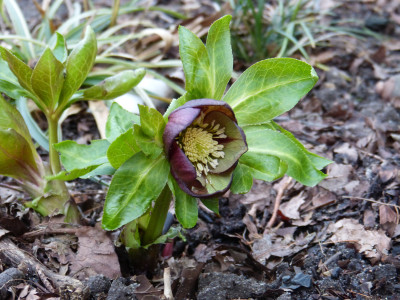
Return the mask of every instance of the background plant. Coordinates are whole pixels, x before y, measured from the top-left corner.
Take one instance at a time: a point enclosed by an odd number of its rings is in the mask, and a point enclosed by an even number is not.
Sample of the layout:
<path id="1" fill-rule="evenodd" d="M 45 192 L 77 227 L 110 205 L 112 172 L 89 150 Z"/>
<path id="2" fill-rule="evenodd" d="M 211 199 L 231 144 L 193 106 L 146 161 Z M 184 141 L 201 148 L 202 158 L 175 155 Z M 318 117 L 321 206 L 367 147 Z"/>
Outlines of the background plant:
<path id="1" fill-rule="evenodd" d="M 76 2 L 72 7 L 68 7 L 68 18 L 57 26 L 57 14 L 66 2 L 61 0 L 53 1 L 46 7 L 38 7 L 42 21 L 30 29 L 16 0 L 2 0 L 0 4 L 3 20 L 14 34 L 1 34 L 0 39 L 5 47 L 9 48 L 20 58 L 29 64 L 34 63 L 47 45 L 54 47 L 58 39 L 56 32 L 62 34 L 69 49 L 73 49 L 81 39 L 85 26 L 90 25 L 97 36 L 98 53 L 96 53 L 95 62 L 98 66 L 95 71 L 90 71 L 84 83 L 90 85 L 96 84 L 108 77 L 125 70 L 133 70 L 141 68 L 147 68 L 147 73 L 164 82 L 178 94 L 182 94 L 184 90 L 161 74 L 158 70 L 171 67 L 182 66 L 179 60 L 164 60 L 160 62 L 148 62 L 143 60 L 155 57 L 163 53 L 162 46 L 156 47 L 142 56 L 135 57 L 123 49 L 124 44 L 135 39 L 140 39 L 156 34 L 167 40 L 171 39 L 170 33 L 141 18 L 127 18 L 122 22 L 115 22 L 116 18 L 121 18 L 129 14 L 146 10 L 159 11 L 180 19 L 185 18 L 178 13 L 156 6 L 149 7 L 141 5 L 136 0 L 120 5 L 120 1 L 114 1 L 112 8 L 94 8 L 90 1 L 84 1 L 83 6 Z M 24 119 L 32 136 L 39 145 L 48 150 L 48 143 L 47 136 L 39 127 L 31 116 L 25 99 L 16 98 L 16 105 Z M 138 87 L 134 88 L 148 106 L 154 107 L 148 92 Z M 6 74 L 0 72 L 0 78 L 6 78 Z M 130 28 L 141 29 L 131 33 Z M 170 43 L 165 42 L 165 47 L 169 47 Z"/>
<path id="2" fill-rule="evenodd" d="M 66 215 L 66 221 L 77 221 L 79 217 L 76 206 L 71 199 L 63 181 L 57 180 L 48 181 L 47 178 L 59 173 L 61 169 L 59 156 L 53 145 L 59 142 L 59 121 L 64 111 L 73 103 L 79 100 L 109 100 L 121 95 L 132 89 L 144 76 L 144 70 L 126 71 L 108 78 L 96 85 L 86 89 L 79 90 L 93 66 L 97 51 L 97 45 L 95 35 L 89 26 L 82 41 L 68 54 L 64 38 L 61 34 L 57 34 L 57 41 L 54 47 L 45 49 L 33 69 L 26 64 L 6 48 L 0 46 L 2 68 L 1 89 L 8 97 L 15 99 L 31 99 L 44 114 L 48 125 L 48 132 L 49 166 L 43 164 L 32 143 L 29 133 L 20 113 L 2 98 L 0 103 L 2 107 L 1 142 L 0 173 L 16 178 L 34 200 L 25 204 L 33 208 L 45 216 L 58 212 Z"/>
<path id="3" fill-rule="evenodd" d="M 257 61 L 267 57 L 289 57 L 298 52 L 307 60 L 309 60 L 309 52 L 306 47 L 314 48 L 318 45 L 328 44 L 333 37 L 339 35 L 351 35 L 360 38 L 366 35 L 374 35 L 371 31 L 366 28 L 358 28 L 353 25 L 357 24 L 357 20 L 349 20 L 347 23 L 339 24 L 335 22 L 331 11 L 321 10 L 321 1 L 307 0 L 285 0 L 271 1 L 259 0 L 255 1 L 251 0 L 227 0 L 232 10 L 233 17 L 232 26 L 232 46 L 235 57 L 248 63 Z"/>

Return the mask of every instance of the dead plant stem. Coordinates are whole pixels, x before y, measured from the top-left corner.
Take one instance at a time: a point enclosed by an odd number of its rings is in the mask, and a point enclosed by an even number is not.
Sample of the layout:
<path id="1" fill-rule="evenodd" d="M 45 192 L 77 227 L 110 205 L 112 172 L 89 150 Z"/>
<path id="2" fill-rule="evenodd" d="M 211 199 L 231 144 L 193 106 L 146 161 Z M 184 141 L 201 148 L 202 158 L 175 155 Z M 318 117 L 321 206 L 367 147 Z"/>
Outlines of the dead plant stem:
<path id="1" fill-rule="evenodd" d="M 275 224 L 277 216 L 279 209 L 280 204 L 284 193 L 289 184 L 291 183 L 292 179 L 291 177 L 285 177 L 279 187 L 277 195 L 275 200 L 273 213 L 266 227 L 268 229 L 273 228 L 271 227 Z"/>

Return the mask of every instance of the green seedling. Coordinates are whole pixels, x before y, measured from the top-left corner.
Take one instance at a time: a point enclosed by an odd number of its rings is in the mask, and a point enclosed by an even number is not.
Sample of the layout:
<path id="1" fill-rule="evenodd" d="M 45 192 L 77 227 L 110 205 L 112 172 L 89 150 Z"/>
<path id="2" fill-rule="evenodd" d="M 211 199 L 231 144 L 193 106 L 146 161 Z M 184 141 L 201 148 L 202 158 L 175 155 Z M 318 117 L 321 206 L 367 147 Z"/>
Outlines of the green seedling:
<path id="1" fill-rule="evenodd" d="M 313 187 L 326 176 L 321 170 L 331 161 L 311 153 L 290 133 L 275 123 L 274 118 L 289 110 L 314 86 L 318 79 L 313 67 L 301 61 L 287 58 L 269 59 L 258 62 L 246 70 L 225 93 L 227 85 L 231 78 L 233 65 L 229 26 L 231 16 L 225 16 L 214 23 L 210 28 L 206 44 L 184 27 L 179 27 L 180 53 L 186 80 L 186 93 L 172 102 L 164 115 L 151 108 L 140 106 L 140 116 L 129 113 L 114 103 L 107 123 L 107 138 L 88 145 L 79 145 L 71 141 L 65 141 L 56 145 L 67 172 L 81 174 L 86 171 L 75 161 L 84 153 L 88 154 L 85 166 L 91 171 L 111 165 L 115 170 L 106 198 L 102 223 L 104 230 L 115 230 L 124 226 L 120 238 L 134 258 L 144 258 L 140 254 L 154 244 L 162 243 L 180 233 L 179 228 L 173 227 L 167 233 L 161 234 L 170 204 L 174 200 L 175 216 L 184 229 L 196 226 L 198 215 L 198 200 L 218 214 L 218 197 L 229 189 L 234 193 L 246 193 L 252 188 L 253 179 L 273 181 L 286 174 L 303 184 Z M 59 174 L 59 179 L 67 178 L 66 172 Z"/>
<path id="2" fill-rule="evenodd" d="M 76 205 L 70 197 L 64 182 L 59 180 L 51 180 L 55 175 L 61 172 L 61 165 L 59 156 L 54 145 L 59 142 L 59 123 L 62 113 L 73 103 L 79 100 L 109 100 L 127 92 L 140 82 L 144 75 L 144 70 L 125 71 L 108 78 L 96 85 L 85 89 L 79 89 L 93 67 L 97 51 L 97 44 L 94 32 L 89 26 L 82 41 L 68 54 L 63 35 L 57 34 L 57 42 L 54 47 L 45 49 L 33 69 L 4 47 L 0 47 L 1 58 L 0 90 L 10 98 L 18 100 L 30 98 L 44 114 L 48 125 L 48 137 L 49 159 L 48 163 L 43 162 L 36 150 L 27 127 L 19 111 L 0 96 L 0 174 L 15 178 L 18 182 L 31 196 L 33 200 L 24 204 L 45 216 L 57 213 L 65 214 L 67 222 L 78 222 L 79 216 Z"/>

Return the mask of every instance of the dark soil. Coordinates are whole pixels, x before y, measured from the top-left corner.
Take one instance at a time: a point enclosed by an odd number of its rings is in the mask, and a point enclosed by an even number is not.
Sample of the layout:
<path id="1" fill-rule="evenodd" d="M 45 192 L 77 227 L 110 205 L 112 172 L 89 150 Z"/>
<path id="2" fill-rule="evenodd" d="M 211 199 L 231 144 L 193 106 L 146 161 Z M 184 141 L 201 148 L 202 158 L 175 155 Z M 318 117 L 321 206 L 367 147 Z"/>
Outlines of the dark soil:
<path id="1" fill-rule="evenodd" d="M 168 267 L 171 273 L 171 290 L 176 299 L 400 299 L 400 228 L 399 224 L 400 134 L 400 9 L 392 1 L 348 2 L 335 10 L 338 19 L 352 18 L 365 21 L 363 25 L 382 38 L 338 36 L 325 45 L 311 49 L 311 60 L 316 66 L 320 79 L 316 87 L 291 111 L 276 120 L 279 124 L 290 131 L 312 151 L 334 161 L 326 170 L 329 176 L 316 187 L 305 187 L 286 178 L 270 183 L 255 181 L 251 192 L 245 195 L 227 195 L 220 199 L 220 216 L 215 215 L 204 207 L 200 207 L 198 226 L 185 232 L 186 241 L 177 239 L 166 245 L 156 271 L 139 274 L 127 266 L 126 252 L 121 248 L 112 251 L 114 265 L 101 272 L 72 271 L 84 234 L 62 234 L 54 229 L 58 220 L 43 220 L 20 204 L 18 198 L 27 199 L 25 194 L 4 188 L 14 184 L 9 178 L 0 178 L 0 238 L 9 237 L 21 249 L 54 272 L 78 279 L 87 287 L 86 294 L 91 299 L 165 299 L 163 277 Z M 23 264 L 15 265 L 2 258 L 1 253 L 8 249 L 0 249 L 0 299 L 73 299 L 74 292 L 54 290 L 51 283 L 46 283 L 46 275 L 24 271 Z M 88 180 L 78 180 L 69 184 L 74 200 L 78 203 L 87 226 L 94 226 L 100 222 L 106 187 Z M 63 127 L 64 137 L 86 143 L 99 138 L 94 118 L 84 104 L 80 112 L 67 118 Z M 278 217 L 271 228 L 267 227 L 280 191 L 283 195 Z M 213 11 L 212 6 L 204 6 L 190 11 L 191 21 Z M 171 9 L 182 8 L 174 1 L 159 1 Z M 150 12 L 147 17 L 161 24 L 167 21 Z M 108 277 L 109 269 L 122 270 L 123 276 Z M 173 47 L 166 55 L 178 57 L 177 47 Z M 101 238 L 117 241 L 117 232 Z M 37 14 L 30 15 L 33 26 Z M 43 229 L 40 234 L 32 234 L 37 229 Z M 243 64 L 236 62 L 239 70 Z"/>

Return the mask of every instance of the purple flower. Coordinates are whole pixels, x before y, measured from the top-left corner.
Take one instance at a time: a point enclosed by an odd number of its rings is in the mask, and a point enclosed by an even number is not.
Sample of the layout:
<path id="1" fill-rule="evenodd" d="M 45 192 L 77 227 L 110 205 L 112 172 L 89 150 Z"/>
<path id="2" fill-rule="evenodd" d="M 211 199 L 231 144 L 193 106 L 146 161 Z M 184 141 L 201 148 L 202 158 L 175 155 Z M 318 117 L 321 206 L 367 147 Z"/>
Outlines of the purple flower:
<path id="1" fill-rule="evenodd" d="M 198 99 L 189 101 L 171 113 L 163 135 L 165 151 L 171 166 L 171 173 L 183 191 L 194 197 L 203 198 L 208 198 L 221 195 L 227 191 L 231 185 L 233 172 L 241 155 L 248 150 L 244 132 L 238 125 L 233 111 L 226 102 L 209 99 Z"/>

